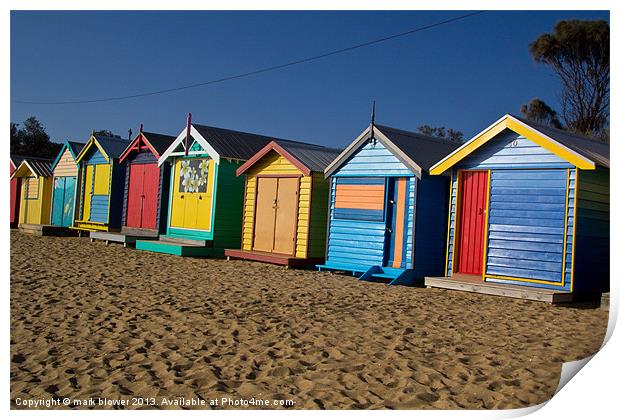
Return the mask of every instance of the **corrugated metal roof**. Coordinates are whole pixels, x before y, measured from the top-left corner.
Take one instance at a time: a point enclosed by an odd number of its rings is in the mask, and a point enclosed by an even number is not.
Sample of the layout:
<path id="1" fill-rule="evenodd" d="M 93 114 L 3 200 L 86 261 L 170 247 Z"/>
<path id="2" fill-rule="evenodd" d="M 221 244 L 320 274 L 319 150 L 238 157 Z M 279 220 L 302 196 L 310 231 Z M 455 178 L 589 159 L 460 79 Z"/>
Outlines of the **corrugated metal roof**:
<path id="1" fill-rule="evenodd" d="M 567 131 L 546 126 L 540 123 L 510 114 L 512 118 L 516 119 L 569 148 L 581 155 L 591 160 L 596 163 L 608 168 L 610 167 L 610 145 L 600 140 Z"/>
<path id="2" fill-rule="evenodd" d="M 275 142 L 298 160 L 309 169 L 316 172 L 323 172 L 326 167 L 340 154 L 341 150 L 321 146 L 312 144 L 286 141 L 277 141 Z"/>
<path id="3" fill-rule="evenodd" d="M 24 177 L 31 173 L 37 177 L 48 177 L 52 176 L 52 172 L 51 167 L 52 163 L 51 159 L 39 158 L 25 158 L 20 164 L 12 176 L 19 177 Z"/>
<path id="4" fill-rule="evenodd" d="M 428 170 L 434 164 L 460 146 L 461 145 L 447 140 L 386 126 L 376 124 L 375 126 L 400 150 L 423 169 Z"/>
<path id="5" fill-rule="evenodd" d="M 110 158 L 116 158 L 120 157 L 124 150 L 129 145 L 129 141 L 125 139 L 109 137 L 99 135 L 95 135 L 95 137 L 98 142 L 103 148 Z"/>
<path id="6" fill-rule="evenodd" d="M 205 139 L 222 158 L 228 158 L 244 160 L 248 160 L 270 142 L 275 140 L 283 146 L 284 142 L 291 144 L 308 144 L 294 141 L 267 136 L 208 126 L 193 124 L 192 125 Z"/>
<path id="7" fill-rule="evenodd" d="M 168 148 L 175 140 L 175 137 L 156 133 L 143 131 L 142 134 L 146 137 L 148 141 L 155 149 L 159 155 L 163 154 Z"/>

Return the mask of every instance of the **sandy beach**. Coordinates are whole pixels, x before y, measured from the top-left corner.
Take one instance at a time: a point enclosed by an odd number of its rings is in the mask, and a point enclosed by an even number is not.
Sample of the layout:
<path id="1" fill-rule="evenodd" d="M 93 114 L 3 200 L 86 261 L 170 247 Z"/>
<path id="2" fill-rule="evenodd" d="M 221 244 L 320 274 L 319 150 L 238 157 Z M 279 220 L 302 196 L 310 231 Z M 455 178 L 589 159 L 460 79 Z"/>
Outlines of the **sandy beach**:
<path id="1" fill-rule="evenodd" d="M 186 258 L 142 252 L 80 238 L 35 237 L 11 231 L 11 408 L 23 408 L 22 401 L 55 398 L 153 398 L 159 408 L 179 408 L 157 403 L 163 398 L 182 398 L 208 401 L 223 397 L 233 399 L 292 400 L 294 409 L 394 408 L 399 409 L 518 408 L 540 403 L 550 398 L 557 387 L 562 362 L 583 358 L 597 351 L 605 334 L 608 313 L 586 305 L 555 307 L 550 304 L 432 289 L 397 287 L 361 282 L 350 276 L 304 270 L 289 270 L 261 263 Z M 207 404 L 206 408 L 247 408 Z"/>

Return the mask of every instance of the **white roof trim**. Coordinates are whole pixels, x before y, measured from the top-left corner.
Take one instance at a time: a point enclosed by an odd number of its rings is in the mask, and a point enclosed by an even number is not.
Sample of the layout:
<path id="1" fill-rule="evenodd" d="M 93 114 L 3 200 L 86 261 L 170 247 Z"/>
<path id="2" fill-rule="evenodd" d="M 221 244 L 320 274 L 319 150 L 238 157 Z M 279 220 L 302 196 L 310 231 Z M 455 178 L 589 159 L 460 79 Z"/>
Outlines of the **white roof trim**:
<path id="1" fill-rule="evenodd" d="M 383 133 L 374 125 L 373 131 L 376 138 L 379 141 L 397 158 L 414 173 L 418 177 L 422 177 L 422 170 L 420 166 L 407 156 Z M 340 155 L 330 163 L 324 171 L 325 177 L 331 176 L 338 166 L 342 164 L 346 159 L 350 158 L 359 147 L 364 142 L 369 138 L 371 126 L 368 126 Z"/>
<path id="2" fill-rule="evenodd" d="M 28 162 L 25 158 L 15 170 L 11 176 L 11 180 L 12 179 L 16 177 L 22 178 L 24 176 L 16 176 L 16 175 L 24 165 L 27 167 L 30 172 L 35 178 L 39 178 L 39 176 L 28 163 Z"/>
<path id="3" fill-rule="evenodd" d="M 190 134 L 200 145 L 207 154 L 214 160 L 216 164 L 220 164 L 220 155 L 213 148 L 203 136 L 195 129 L 193 125 L 190 128 Z M 184 141 L 186 134 L 187 129 L 183 128 L 179 134 L 170 146 L 166 150 L 161 156 L 158 160 L 158 166 L 161 166 L 166 160 L 172 156 L 179 155 L 173 151 Z M 194 154 L 194 153 L 190 151 L 187 155 Z"/>

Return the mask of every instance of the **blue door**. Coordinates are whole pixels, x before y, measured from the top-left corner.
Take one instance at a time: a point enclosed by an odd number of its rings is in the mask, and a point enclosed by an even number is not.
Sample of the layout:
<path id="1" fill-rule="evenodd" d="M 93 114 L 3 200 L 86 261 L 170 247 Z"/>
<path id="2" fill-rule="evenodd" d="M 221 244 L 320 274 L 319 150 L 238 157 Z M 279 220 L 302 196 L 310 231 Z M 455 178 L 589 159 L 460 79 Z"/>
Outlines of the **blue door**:
<path id="1" fill-rule="evenodd" d="M 72 225 L 73 217 L 75 190 L 76 177 L 56 177 L 54 180 L 54 188 L 52 208 L 52 225 L 59 226 L 68 227 Z"/>
<path id="2" fill-rule="evenodd" d="M 386 231 L 383 267 L 406 268 L 408 264 L 407 254 L 408 234 L 409 194 L 409 189 L 410 179 L 405 177 L 389 178 L 388 183 L 388 195 L 386 217 Z"/>

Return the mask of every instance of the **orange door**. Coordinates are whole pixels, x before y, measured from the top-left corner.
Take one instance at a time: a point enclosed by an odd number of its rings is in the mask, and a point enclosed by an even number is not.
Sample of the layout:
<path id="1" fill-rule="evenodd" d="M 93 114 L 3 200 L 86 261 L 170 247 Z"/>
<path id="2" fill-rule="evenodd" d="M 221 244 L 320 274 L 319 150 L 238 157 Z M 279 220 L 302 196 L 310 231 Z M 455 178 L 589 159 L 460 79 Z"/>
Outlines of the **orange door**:
<path id="1" fill-rule="evenodd" d="M 254 236 L 253 245 L 253 249 L 258 251 L 271 252 L 273 251 L 275 228 L 275 217 L 277 197 L 278 182 L 278 178 L 258 178 L 257 183 Z"/>
<path id="2" fill-rule="evenodd" d="M 297 210 L 298 202 L 297 198 L 299 181 L 298 178 L 279 178 L 278 183 L 276 209 L 275 234 L 273 252 L 290 255 L 294 254 L 295 231 L 297 219 Z"/>

